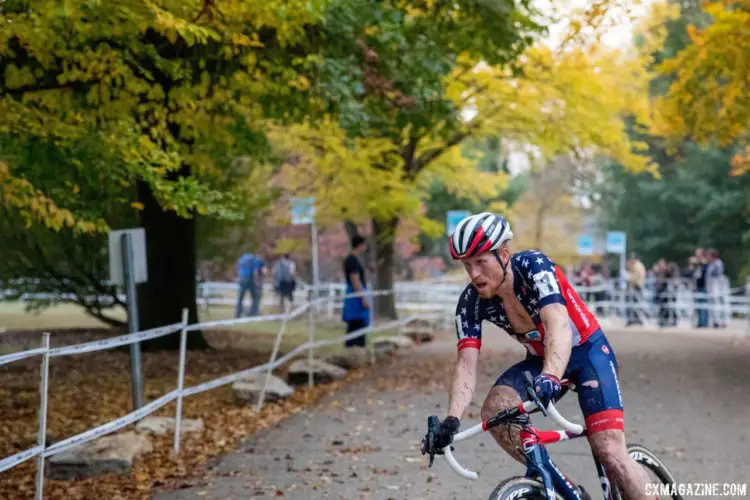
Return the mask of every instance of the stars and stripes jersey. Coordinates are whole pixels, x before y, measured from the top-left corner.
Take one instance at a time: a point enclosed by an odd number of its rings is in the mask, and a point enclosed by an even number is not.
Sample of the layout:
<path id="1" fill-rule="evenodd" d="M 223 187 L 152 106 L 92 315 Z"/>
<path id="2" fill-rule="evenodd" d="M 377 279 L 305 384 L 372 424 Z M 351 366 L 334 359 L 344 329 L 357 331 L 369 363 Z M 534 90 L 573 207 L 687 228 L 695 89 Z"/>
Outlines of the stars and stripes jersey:
<path id="1" fill-rule="evenodd" d="M 536 251 L 523 251 L 513 255 L 509 267 L 513 273 L 515 294 L 537 328 L 528 332 L 514 332 L 506 314 L 503 303 L 499 297 L 487 299 L 481 298 L 472 284 L 468 285 L 462 293 L 457 306 L 455 318 L 459 350 L 469 347 L 480 349 L 481 345 L 482 321 L 487 321 L 501 328 L 514 337 L 525 346 L 529 353 L 536 356 L 544 356 L 544 329 L 539 312 L 547 305 L 557 303 L 566 306 L 574 338 L 573 347 L 584 344 L 590 336 L 600 328 L 598 322 L 572 287 L 559 267 L 543 253 Z"/>

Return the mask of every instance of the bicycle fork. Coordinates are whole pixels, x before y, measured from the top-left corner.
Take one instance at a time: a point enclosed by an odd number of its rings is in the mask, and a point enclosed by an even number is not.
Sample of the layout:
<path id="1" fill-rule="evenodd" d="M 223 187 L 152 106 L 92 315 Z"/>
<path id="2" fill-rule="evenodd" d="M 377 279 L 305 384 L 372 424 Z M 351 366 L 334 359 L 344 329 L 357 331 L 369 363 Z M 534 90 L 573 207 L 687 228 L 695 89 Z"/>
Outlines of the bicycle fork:
<path id="1" fill-rule="evenodd" d="M 548 500 L 555 500 L 555 491 L 561 494 L 565 500 L 582 500 L 579 490 L 574 485 L 551 460 L 546 449 L 537 436 L 534 429 L 524 429 L 520 431 L 520 436 L 527 465 L 526 477 L 530 478 L 541 477 L 543 483 L 545 488 Z"/>

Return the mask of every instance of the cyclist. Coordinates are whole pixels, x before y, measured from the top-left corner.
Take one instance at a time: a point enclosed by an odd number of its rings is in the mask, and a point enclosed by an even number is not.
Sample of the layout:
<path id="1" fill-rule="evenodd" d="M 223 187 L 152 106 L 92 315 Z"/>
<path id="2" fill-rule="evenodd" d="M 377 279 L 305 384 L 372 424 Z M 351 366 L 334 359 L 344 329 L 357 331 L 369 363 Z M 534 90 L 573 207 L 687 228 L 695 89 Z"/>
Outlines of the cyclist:
<path id="1" fill-rule="evenodd" d="M 448 416 L 441 424 L 435 448 L 441 449 L 450 444 L 460 425 L 460 418 L 471 402 L 475 389 L 478 357 L 481 344 L 482 322 L 487 321 L 501 328 L 524 345 L 528 352 L 525 359 L 505 371 L 497 380 L 484 401 L 481 411 L 482 420 L 526 401 L 524 372 L 529 371 L 534 375 L 534 389 L 545 408 L 562 393 L 560 378 L 567 378 L 577 386 L 579 403 L 584 416 L 592 451 L 605 467 L 610 481 L 616 481 L 627 499 L 644 498 L 648 478 L 645 472 L 627 453 L 624 433 L 623 406 L 617 374 L 617 363 L 614 352 L 600 328 L 596 319 L 573 289 L 560 269 L 543 252 L 523 251 L 513 254 L 509 247 L 513 234 L 508 222 L 499 215 L 487 212 L 469 216 L 459 223 L 449 238 L 450 251 L 453 259 L 462 261 L 471 281 L 459 298 L 455 319 L 458 338 L 458 354 L 450 390 Z M 518 429 L 510 426 L 500 426 L 490 431 L 499 445 L 521 463 L 525 463 Z"/>

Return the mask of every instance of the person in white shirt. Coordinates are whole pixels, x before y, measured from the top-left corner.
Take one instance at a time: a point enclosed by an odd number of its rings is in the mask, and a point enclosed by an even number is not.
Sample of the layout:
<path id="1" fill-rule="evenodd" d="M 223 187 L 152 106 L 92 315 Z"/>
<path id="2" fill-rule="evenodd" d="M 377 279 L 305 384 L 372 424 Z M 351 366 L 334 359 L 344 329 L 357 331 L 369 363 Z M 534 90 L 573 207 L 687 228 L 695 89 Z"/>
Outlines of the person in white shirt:
<path id="1" fill-rule="evenodd" d="M 706 289 L 709 295 L 709 300 L 711 305 L 710 314 L 709 314 L 712 319 L 712 324 L 714 328 L 724 328 L 726 325 L 726 318 L 724 312 L 724 297 L 726 290 L 726 278 L 724 274 L 724 262 L 719 258 L 719 253 L 716 249 L 712 248 L 707 251 L 708 263 L 706 271 Z"/>
<path id="2" fill-rule="evenodd" d="M 285 300 L 289 301 L 290 305 L 293 304 L 293 295 L 296 288 L 296 266 L 289 254 L 284 254 L 275 264 L 272 271 L 275 289 L 279 295 L 281 310 L 284 312 Z"/>

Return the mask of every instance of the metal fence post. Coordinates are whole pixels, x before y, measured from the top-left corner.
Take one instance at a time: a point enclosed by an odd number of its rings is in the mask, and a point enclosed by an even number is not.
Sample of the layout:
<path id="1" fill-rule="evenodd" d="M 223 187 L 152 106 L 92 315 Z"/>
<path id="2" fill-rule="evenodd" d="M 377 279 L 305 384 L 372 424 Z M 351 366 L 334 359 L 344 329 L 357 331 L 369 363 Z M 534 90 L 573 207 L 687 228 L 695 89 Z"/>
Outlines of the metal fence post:
<path id="1" fill-rule="evenodd" d="M 50 333 L 44 332 L 42 335 L 42 346 L 47 351 L 43 354 L 42 361 L 40 387 L 40 399 L 38 439 L 37 438 L 38 445 L 42 447 L 42 451 L 37 458 L 37 465 L 36 486 L 35 499 L 40 500 L 43 498 L 44 476 L 44 451 L 46 447 L 47 409 L 48 395 L 49 357 L 50 337 Z"/>
<path id="2" fill-rule="evenodd" d="M 187 330 L 188 320 L 188 309 L 183 307 L 182 316 L 183 327 L 180 334 L 180 347 L 178 373 L 178 383 L 176 405 L 173 455 L 175 456 L 179 454 L 180 446 L 181 428 L 182 406 L 184 382 L 186 357 Z"/>
<path id="3" fill-rule="evenodd" d="M 370 318 L 369 325 L 372 329 L 375 325 L 375 301 L 374 290 L 368 290 L 367 294 L 364 298 L 368 299 L 369 304 Z M 368 343 L 366 339 L 366 347 L 369 351 L 370 364 L 374 365 L 376 361 L 376 356 L 373 339 L 371 337 Z M 364 335 L 370 335 L 372 334 L 366 333 Z"/>
<path id="4" fill-rule="evenodd" d="M 328 295 L 327 312 L 327 316 L 329 320 L 333 318 L 334 312 L 334 308 L 336 295 L 336 291 L 332 282 L 328 286 Z"/>
<path id="5" fill-rule="evenodd" d="M 135 268 L 133 244 L 133 238 L 131 234 L 126 233 L 121 236 L 121 248 L 123 259 L 123 276 L 125 280 L 125 288 L 127 292 L 128 320 L 129 333 L 135 333 L 139 331 L 139 323 L 138 300 L 135 272 Z M 130 344 L 131 379 L 131 386 L 133 410 L 141 408 L 144 404 L 143 371 L 142 372 L 141 349 L 140 342 L 135 342 Z"/>
<path id="6" fill-rule="evenodd" d="M 314 379 L 312 366 L 313 360 L 313 349 L 312 345 L 315 337 L 315 324 L 312 303 L 312 295 L 310 295 L 310 301 L 308 311 L 308 342 L 311 344 L 308 348 L 308 363 L 309 367 L 308 374 L 308 386 L 313 387 L 313 379 Z M 328 298 L 329 304 L 333 303 L 330 295 Z"/>

